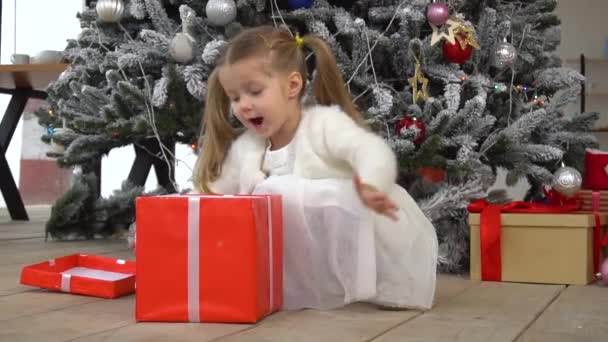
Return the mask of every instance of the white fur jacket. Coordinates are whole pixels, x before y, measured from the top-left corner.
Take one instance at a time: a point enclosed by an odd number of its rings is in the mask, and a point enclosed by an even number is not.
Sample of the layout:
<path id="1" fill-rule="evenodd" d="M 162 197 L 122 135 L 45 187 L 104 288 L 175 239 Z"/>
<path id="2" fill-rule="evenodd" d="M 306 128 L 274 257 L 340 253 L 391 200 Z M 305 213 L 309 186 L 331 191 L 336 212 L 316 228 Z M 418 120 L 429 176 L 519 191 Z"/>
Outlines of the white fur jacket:
<path id="1" fill-rule="evenodd" d="M 339 106 L 325 106 L 315 105 L 303 109 L 302 118 L 291 144 L 295 144 L 294 175 L 310 179 L 335 178 L 351 178 L 357 173 L 363 182 L 387 193 L 396 180 L 397 170 L 396 157 L 391 149 L 382 138 L 357 125 Z M 217 194 L 250 194 L 257 184 L 261 183 L 267 176 L 261 170 L 267 141 L 250 131 L 245 131 L 232 144 L 223 165 L 221 176 L 210 184 L 210 189 Z"/>

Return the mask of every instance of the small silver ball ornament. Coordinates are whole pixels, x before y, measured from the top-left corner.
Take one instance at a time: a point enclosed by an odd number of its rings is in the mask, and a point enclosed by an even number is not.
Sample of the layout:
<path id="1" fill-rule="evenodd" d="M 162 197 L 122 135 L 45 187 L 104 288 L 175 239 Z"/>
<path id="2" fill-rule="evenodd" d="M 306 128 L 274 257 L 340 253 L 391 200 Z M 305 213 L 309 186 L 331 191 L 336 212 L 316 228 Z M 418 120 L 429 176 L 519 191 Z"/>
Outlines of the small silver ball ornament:
<path id="1" fill-rule="evenodd" d="M 565 166 L 560 168 L 554 173 L 552 181 L 552 188 L 559 192 L 561 194 L 567 197 L 571 197 L 575 195 L 581 188 L 582 184 L 582 176 L 580 172 L 574 168 Z"/>
<path id="2" fill-rule="evenodd" d="M 517 51 L 515 47 L 511 44 L 505 41 L 504 41 L 497 44 L 494 54 L 494 64 L 496 67 L 501 69 L 505 67 L 511 66 L 515 63 L 517 56 Z"/>
<path id="3" fill-rule="evenodd" d="M 123 0 L 99 0 L 96 5 L 96 11 L 98 16 L 102 21 L 107 22 L 117 22 L 121 19 L 125 9 L 125 5 Z"/>
<path id="4" fill-rule="evenodd" d="M 235 2 L 232 0 L 210 0 L 206 6 L 206 15 L 209 21 L 212 25 L 219 26 L 223 26 L 228 24 L 236 18 L 237 10 Z"/>

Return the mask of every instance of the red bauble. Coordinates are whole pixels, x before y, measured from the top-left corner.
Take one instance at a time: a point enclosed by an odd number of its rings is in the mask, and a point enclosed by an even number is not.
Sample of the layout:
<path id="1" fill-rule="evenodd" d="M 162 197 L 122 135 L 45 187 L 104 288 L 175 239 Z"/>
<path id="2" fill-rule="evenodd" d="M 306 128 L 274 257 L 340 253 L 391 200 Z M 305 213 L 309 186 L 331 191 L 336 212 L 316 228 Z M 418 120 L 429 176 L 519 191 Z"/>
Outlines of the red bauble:
<path id="1" fill-rule="evenodd" d="M 403 119 L 397 124 L 396 129 L 396 135 L 400 135 L 401 130 L 404 128 L 417 127 L 419 131 L 418 135 L 414 141 L 415 144 L 420 144 L 424 140 L 425 136 L 425 124 L 421 121 L 413 118 L 407 115 L 405 115 Z"/>
<path id="2" fill-rule="evenodd" d="M 417 169 L 417 173 L 425 180 L 428 182 L 437 184 L 442 182 L 445 180 L 446 176 L 446 171 L 443 169 L 435 167 L 422 167 Z"/>
<path id="3" fill-rule="evenodd" d="M 454 44 L 449 43 L 447 40 L 443 42 L 443 51 L 444 57 L 448 62 L 461 64 L 467 61 L 471 56 L 473 51 L 473 47 L 468 43 L 464 49 L 462 49 L 460 43 L 457 38 Z M 462 39 L 464 39 L 467 37 L 461 35 Z"/>

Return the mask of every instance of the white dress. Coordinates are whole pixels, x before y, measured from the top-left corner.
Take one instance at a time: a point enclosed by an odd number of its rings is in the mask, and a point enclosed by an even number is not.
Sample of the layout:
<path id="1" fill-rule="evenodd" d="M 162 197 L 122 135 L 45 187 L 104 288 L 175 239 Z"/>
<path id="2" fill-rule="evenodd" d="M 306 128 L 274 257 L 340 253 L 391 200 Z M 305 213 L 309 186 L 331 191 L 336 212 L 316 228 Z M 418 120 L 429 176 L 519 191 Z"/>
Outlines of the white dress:
<path id="1" fill-rule="evenodd" d="M 262 169 L 269 177 L 255 188 L 254 193 L 277 193 L 282 195 L 284 223 L 284 309 L 291 310 L 304 308 L 323 309 L 333 309 L 352 302 L 364 301 L 392 307 L 427 309 L 432 306 L 436 277 L 437 243 L 434 228 L 405 190 L 396 185 L 390 195 L 400 207 L 397 222 L 376 214 L 363 205 L 356 193 L 351 179 L 305 179 L 292 174 L 295 157 L 293 145 L 288 145 L 278 150 L 266 149 Z"/>

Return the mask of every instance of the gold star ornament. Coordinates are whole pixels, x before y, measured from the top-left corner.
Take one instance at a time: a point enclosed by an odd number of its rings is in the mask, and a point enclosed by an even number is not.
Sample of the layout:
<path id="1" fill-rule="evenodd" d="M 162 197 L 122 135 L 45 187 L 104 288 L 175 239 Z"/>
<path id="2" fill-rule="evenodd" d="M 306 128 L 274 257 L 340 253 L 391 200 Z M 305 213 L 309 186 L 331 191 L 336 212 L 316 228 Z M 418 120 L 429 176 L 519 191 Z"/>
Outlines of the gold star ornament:
<path id="1" fill-rule="evenodd" d="M 412 87 L 413 99 L 415 105 L 418 101 L 421 97 L 425 102 L 429 98 L 428 89 L 428 79 L 424 76 L 422 72 L 420 63 L 416 63 L 415 71 L 414 76 L 408 79 L 410 86 Z M 421 89 L 419 89 L 419 84 L 421 84 Z"/>
<path id="2" fill-rule="evenodd" d="M 432 27 L 431 46 L 435 45 L 437 43 L 443 39 L 447 40 L 450 44 L 455 44 L 455 35 L 454 31 L 460 24 L 460 23 L 450 19 L 448 19 L 445 25 L 441 26 L 441 28 L 435 25 L 431 24 L 429 25 Z M 445 30 L 445 32 L 442 31 Z"/>
<path id="3" fill-rule="evenodd" d="M 461 24 L 455 28 L 453 32 L 455 36 L 455 39 L 459 42 L 461 49 L 465 49 L 469 45 L 477 49 L 480 49 L 480 46 L 478 42 L 475 37 L 475 33 L 473 27 L 465 24 Z"/>

